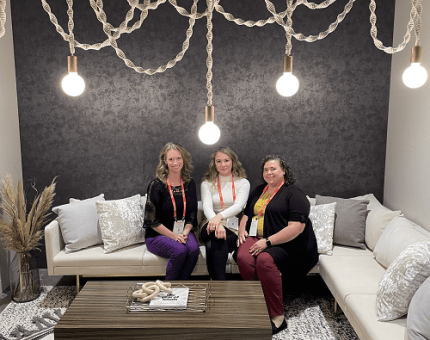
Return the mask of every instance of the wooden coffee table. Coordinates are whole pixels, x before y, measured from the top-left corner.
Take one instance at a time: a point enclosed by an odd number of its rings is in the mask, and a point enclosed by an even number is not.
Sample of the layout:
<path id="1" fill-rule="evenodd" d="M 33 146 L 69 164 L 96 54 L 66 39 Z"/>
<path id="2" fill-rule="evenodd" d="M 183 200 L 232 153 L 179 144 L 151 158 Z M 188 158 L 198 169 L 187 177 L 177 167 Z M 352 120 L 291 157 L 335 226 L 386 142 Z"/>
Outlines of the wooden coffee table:
<path id="1" fill-rule="evenodd" d="M 151 312 L 127 313 L 125 308 L 127 291 L 129 287 L 143 281 L 88 281 L 72 303 L 54 329 L 55 340 L 62 339 L 171 339 L 177 340 L 204 339 L 272 339 L 271 325 L 260 281 L 175 281 L 174 283 L 189 285 L 209 283 L 211 294 L 208 303 L 208 307 L 205 312 Z"/>

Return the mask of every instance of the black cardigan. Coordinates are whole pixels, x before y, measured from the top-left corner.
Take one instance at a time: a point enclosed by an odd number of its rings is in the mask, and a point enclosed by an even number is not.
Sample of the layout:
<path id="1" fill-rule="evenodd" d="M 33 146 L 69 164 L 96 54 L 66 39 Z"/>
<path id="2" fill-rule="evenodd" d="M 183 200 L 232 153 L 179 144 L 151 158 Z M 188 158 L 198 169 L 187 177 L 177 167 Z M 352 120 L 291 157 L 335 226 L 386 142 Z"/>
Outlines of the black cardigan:
<path id="1" fill-rule="evenodd" d="M 292 272 L 297 274 L 306 275 L 318 261 L 318 252 L 316 240 L 312 225 L 312 223 L 309 218 L 310 204 L 304 193 L 295 184 L 282 186 L 266 207 L 264 218 L 263 235 L 266 238 L 278 232 L 288 226 L 288 221 L 295 221 L 305 223 L 305 227 L 302 233 L 289 242 L 269 247 L 264 250 L 270 254 L 274 259 L 277 266 L 284 276 Z M 248 233 L 254 212 L 254 206 L 265 188 L 266 184 L 262 184 L 253 190 L 249 198 L 245 209 L 245 213 L 248 217 L 247 226 L 246 226 Z"/>

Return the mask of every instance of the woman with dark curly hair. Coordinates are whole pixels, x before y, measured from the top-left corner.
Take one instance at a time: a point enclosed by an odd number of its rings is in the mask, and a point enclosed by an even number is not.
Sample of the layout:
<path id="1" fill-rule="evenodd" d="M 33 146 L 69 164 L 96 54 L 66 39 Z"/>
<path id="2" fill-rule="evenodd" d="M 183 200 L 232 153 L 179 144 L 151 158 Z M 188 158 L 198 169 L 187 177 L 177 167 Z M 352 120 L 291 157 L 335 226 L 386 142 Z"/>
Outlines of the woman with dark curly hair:
<path id="1" fill-rule="evenodd" d="M 272 333 L 275 334 L 287 327 L 283 312 L 282 279 L 293 282 L 297 277 L 306 275 L 318 261 L 317 243 L 309 216 L 310 204 L 304 193 L 295 184 L 295 179 L 287 163 L 279 155 L 269 155 L 262 161 L 262 175 L 266 183 L 255 188 L 249 198 L 239 228 L 239 246 L 237 258 L 240 274 L 244 280 L 260 280 L 262 285 L 272 325 Z"/>
<path id="2" fill-rule="evenodd" d="M 235 152 L 231 149 L 227 147 L 221 147 L 212 154 L 208 170 L 203 179 L 201 186 L 201 194 L 204 214 L 207 220 L 201 230 L 200 236 L 206 248 L 206 259 L 208 271 L 211 278 L 217 280 L 225 280 L 226 265 L 229 254 L 237 249 L 237 238 L 239 221 L 240 215 L 249 196 L 250 184 L 246 178 L 246 174 Z"/>
<path id="3" fill-rule="evenodd" d="M 159 156 L 159 164 L 156 170 L 156 178 L 148 185 L 144 222 L 144 228 L 146 228 L 146 243 L 148 251 L 165 258 L 169 259 L 166 269 L 166 280 L 188 280 L 198 260 L 199 248 L 196 238 L 191 231 L 197 223 L 197 198 L 195 181 L 190 176 L 193 169 L 191 156 L 185 148 L 180 145 L 168 142 L 163 148 Z"/>

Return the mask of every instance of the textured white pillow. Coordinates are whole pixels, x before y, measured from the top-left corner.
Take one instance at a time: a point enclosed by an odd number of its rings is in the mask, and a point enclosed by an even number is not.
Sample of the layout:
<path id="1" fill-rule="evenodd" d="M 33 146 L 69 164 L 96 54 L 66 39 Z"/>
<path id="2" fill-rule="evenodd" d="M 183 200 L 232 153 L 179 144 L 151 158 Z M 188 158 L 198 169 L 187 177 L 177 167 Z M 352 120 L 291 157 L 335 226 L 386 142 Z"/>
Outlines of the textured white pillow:
<path id="1" fill-rule="evenodd" d="M 71 204 L 67 204 L 55 207 L 52 209 L 58 216 L 58 221 L 64 242 L 65 242 L 65 252 L 66 254 L 86 248 L 94 245 L 101 244 L 100 230 L 98 224 L 98 218 L 96 206 L 96 201 L 104 201 L 104 195 L 102 194 L 98 196 L 90 199 L 81 201 L 77 201 Z"/>
<path id="2" fill-rule="evenodd" d="M 143 228 L 144 210 L 142 204 L 141 196 L 139 194 L 131 197 L 118 200 L 107 201 L 101 202 L 97 202 L 97 209 L 102 237 L 104 245 L 104 253 L 109 253 L 122 248 L 135 244 L 144 242 L 145 232 Z"/>
<path id="3" fill-rule="evenodd" d="M 335 218 L 335 209 L 336 203 L 317 205 L 311 206 L 310 211 L 309 217 L 312 222 L 314 232 L 317 240 L 318 252 L 322 254 L 332 255 L 333 241 L 333 234 Z"/>
<path id="4" fill-rule="evenodd" d="M 376 244 L 373 253 L 375 255 L 375 259 L 386 268 L 398 257 L 400 253 L 410 245 L 417 242 L 426 241 L 430 241 L 430 233 L 424 229 L 404 217 L 400 216 L 393 219 L 384 230 Z"/>
<path id="5" fill-rule="evenodd" d="M 395 260 L 387 269 L 384 275 L 381 279 L 378 286 L 376 300 L 376 312 L 378 321 L 387 321 L 396 319 L 406 314 L 410 303 L 413 296 L 422 283 L 430 276 L 430 242 L 418 242 L 407 247 Z"/>
<path id="6" fill-rule="evenodd" d="M 396 217 L 401 216 L 401 211 L 393 211 L 381 205 L 381 206 L 371 210 L 369 212 L 366 219 L 365 240 L 366 246 L 373 251 L 381 235 L 390 222 Z"/>

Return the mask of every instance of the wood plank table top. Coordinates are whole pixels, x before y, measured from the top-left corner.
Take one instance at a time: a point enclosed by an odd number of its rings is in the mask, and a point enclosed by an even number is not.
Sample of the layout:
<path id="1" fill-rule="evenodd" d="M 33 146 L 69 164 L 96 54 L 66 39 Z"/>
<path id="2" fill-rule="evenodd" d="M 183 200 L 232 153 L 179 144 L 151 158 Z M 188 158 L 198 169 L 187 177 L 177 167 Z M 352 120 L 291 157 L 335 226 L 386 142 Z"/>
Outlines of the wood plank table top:
<path id="1" fill-rule="evenodd" d="M 205 312 L 153 312 L 145 311 L 137 313 L 126 313 L 127 290 L 135 285 L 138 281 L 88 281 L 72 303 L 54 329 L 55 340 L 64 339 L 173 339 L 177 340 L 208 339 L 224 340 L 229 339 L 272 339 L 271 325 L 260 281 L 200 281 L 173 281 L 177 283 L 187 285 L 209 284 L 211 294 Z"/>

